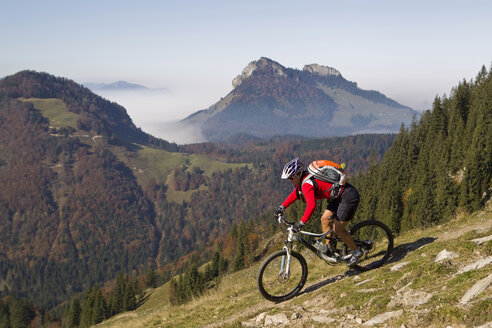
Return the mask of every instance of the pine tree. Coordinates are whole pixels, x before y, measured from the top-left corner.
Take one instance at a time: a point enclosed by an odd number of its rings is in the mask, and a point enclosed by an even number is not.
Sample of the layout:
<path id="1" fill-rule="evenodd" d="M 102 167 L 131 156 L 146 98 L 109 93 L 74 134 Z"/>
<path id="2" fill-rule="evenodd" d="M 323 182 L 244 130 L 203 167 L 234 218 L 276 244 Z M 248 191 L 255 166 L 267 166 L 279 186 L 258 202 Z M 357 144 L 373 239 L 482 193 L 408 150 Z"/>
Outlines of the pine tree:
<path id="1" fill-rule="evenodd" d="M 156 287 L 157 279 L 156 273 L 152 265 L 149 264 L 147 268 L 147 269 L 144 280 L 144 285 L 147 287 L 154 288 Z"/>
<path id="2" fill-rule="evenodd" d="M 93 302 L 93 307 L 92 316 L 91 318 L 92 324 L 96 324 L 101 322 L 106 318 L 107 308 L 106 300 L 105 299 L 100 288 L 97 285 L 93 290 L 93 296 L 92 294 Z"/>
<path id="3" fill-rule="evenodd" d="M 376 218 L 381 221 L 387 224 L 394 233 L 399 233 L 401 226 L 401 220 L 403 208 L 402 202 L 403 194 L 405 188 L 404 183 L 408 178 L 409 174 L 406 167 L 401 163 L 404 163 L 407 152 L 408 143 L 407 142 L 407 133 L 405 128 L 402 124 L 399 134 L 395 140 L 391 149 L 387 151 L 384 162 L 381 166 L 381 170 L 382 174 L 378 175 L 379 182 L 375 182 L 383 192 L 377 193 L 378 197 L 377 206 L 375 210 Z"/>
<path id="4" fill-rule="evenodd" d="M 492 173 L 492 71 L 487 72 L 484 66 L 477 77 L 472 94 L 472 104 L 466 129 L 471 141 L 469 145 L 464 166 L 464 178 L 460 186 L 460 205 L 472 210 L 479 209 L 490 194 L 489 189 L 491 185 Z"/>
<path id="5" fill-rule="evenodd" d="M 127 277 L 124 289 L 123 302 L 123 309 L 126 311 L 130 311 L 136 309 L 137 303 L 137 290 L 136 281 L 133 282 L 130 278 Z"/>
<path id="6" fill-rule="evenodd" d="M 244 268 L 245 266 L 245 257 L 246 249 L 244 241 L 242 239 L 238 241 L 236 250 L 236 254 L 234 258 L 233 265 L 233 269 L 234 271 L 238 271 Z"/>
<path id="7" fill-rule="evenodd" d="M 376 211 L 378 202 L 378 198 L 381 192 L 381 189 L 378 184 L 380 177 L 381 166 L 376 161 L 374 154 L 372 154 L 369 167 L 365 175 L 359 175 L 354 183 L 360 194 L 360 203 L 354 221 L 372 220 L 376 219 Z"/>
<path id="8" fill-rule="evenodd" d="M 80 323 L 80 327 L 90 327 L 93 323 L 92 324 L 93 310 L 93 301 L 91 293 L 87 293 L 83 299 L 81 306 Z"/>
<path id="9" fill-rule="evenodd" d="M 170 296 L 169 300 L 172 305 L 178 305 L 179 303 L 178 288 L 178 284 L 174 278 L 170 280 Z"/>
<path id="10" fill-rule="evenodd" d="M 185 274 L 185 281 L 188 286 L 189 286 L 190 294 L 193 296 L 199 295 L 203 293 L 204 289 L 204 280 L 201 274 L 198 270 L 198 268 L 195 261 L 192 260 L 192 263 L 188 268 Z"/>
<path id="11" fill-rule="evenodd" d="M 470 147 L 465 164 L 466 169 L 464 179 L 461 185 L 461 205 L 466 207 L 470 210 L 476 210 L 483 205 L 483 197 L 489 187 L 491 178 L 491 159 L 492 153 L 491 149 L 490 136 L 491 130 L 487 128 L 485 121 L 479 121 L 474 133 L 471 146 Z M 488 138 L 490 142 L 486 142 Z"/>
<path id="12" fill-rule="evenodd" d="M 118 272 L 115 284 L 109 295 L 109 302 L 108 306 L 109 310 L 108 311 L 111 316 L 121 312 L 124 310 L 123 302 L 124 298 L 125 288 L 125 278 L 122 272 Z"/>
<path id="13" fill-rule="evenodd" d="M 442 147 L 439 165 L 441 168 L 436 178 L 436 196 L 435 200 L 437 212 L 441 214 L 442 217 L 447 218 L 453 214 L 456 208 L 458 191 L 459 191 L 457 183 L 453 180 L 453 176 L 452 174 L 454 165 L 450 160 L 451 155 L 450 148 L 450 141 L 447 147 Z"/>
<path id="14" fill-rule="evenodd" d="M 217 245 L 216 251 L 215 251 L 212 259 L 211 270 L 211 274 L 213 278 L 218 277 L 220 273 L 221 269 L 221 261 L 223 260 L 221 252 L 218 246 Z"/>
<path id="15" fill-rule="evenodd" d="M 471 106 L 472 94 L 471 90 L 472 85 L 464 81 L 453 90 L 450 107 L 448 134 L 450 137 L 450 147 L 451 154 L 449 159 L 449 163 L 452 164 L 452 168 L 454 173 L 463 168 L 463 160 L 466 148 L 466 144 L 463 142 L 466 123 Z"/>
<path id="16" fill-rule="evenodd" d="M 25 300 L 14 298 L 10 298 L 8 301 L 10 317 L 10 327 L 17 327 L 21 328 L 25 327 L 27 328 L 30 324 L 35 315 L 35 314 L 30 304 Z"/>
<path id="17" fill-rule="evenodd" d="M 205 281 L 207 282 L 211 281 L 215 278 L 214 275 L 211 263 L 207 263 L 205 267 L 204 276 L 203 276 Z"/>
<path id="18" fill-rule="evenodd" d="M 81 315 L 81 306 L 80 301 L 78 298 L 74 298 L 71 303 L 69 310 L 66 317 L 67 318 L 66 323 L 66 327 L 78 327 L 80 323 Z"/>
<path id="19" fill-rule="evenodd" d="M 9 328 L 10 326 L 10 317 L 8 304 L 4 303 L 2 299 L 0 299 L 0 328 Z"/>

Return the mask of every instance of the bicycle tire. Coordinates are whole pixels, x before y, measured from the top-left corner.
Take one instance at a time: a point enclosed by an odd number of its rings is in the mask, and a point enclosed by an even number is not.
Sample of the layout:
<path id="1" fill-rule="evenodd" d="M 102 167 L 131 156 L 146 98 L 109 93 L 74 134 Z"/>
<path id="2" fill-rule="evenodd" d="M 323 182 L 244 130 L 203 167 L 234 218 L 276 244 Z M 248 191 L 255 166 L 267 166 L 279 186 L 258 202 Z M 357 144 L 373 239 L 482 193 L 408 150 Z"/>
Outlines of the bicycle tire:
<path id="1" fill-rule="evenodd" d="M 358 223 L 350 229 L 350 234 L 357 246 L 362 248 L 365 254 L 356 265 L 350 267 L 358 271 L 368 271 L 382 266 L 390 257 L 392 253 L 394 242 L 393 236 L 389 228 L 382 222 L 374 220 L 366 220 Z M 346 256 L 350 254 L 351 250 L 344 243 L 343 248 L 343 254 Z"/>
<path id="2" fill-rule="evenodd" d="M 280 277 L 282 259 L 287 254 L 286 250 L 279 250 L 267 257 L 261 265 L 257 277 L 257 282 L 259 290 L 263 297 L 270 301 L 281 302 L 292 298 L 300 292 L 306 283 L 308 272 L 307 262 L 301 254 L 295 251 L 291 251 L 290 276 L 288 277 Z"/>

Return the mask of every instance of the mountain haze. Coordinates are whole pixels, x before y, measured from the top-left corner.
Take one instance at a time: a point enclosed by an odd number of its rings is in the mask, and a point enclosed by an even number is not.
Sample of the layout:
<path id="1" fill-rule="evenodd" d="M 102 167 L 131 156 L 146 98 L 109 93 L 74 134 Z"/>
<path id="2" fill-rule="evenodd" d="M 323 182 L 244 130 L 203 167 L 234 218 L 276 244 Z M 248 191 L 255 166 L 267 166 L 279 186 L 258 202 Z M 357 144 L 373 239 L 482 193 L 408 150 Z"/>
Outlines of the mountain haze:
<path id="1" fill-rule="evenodd" d="M 182 121 L 200 126 L 208 140 L 223 140 L 237 133 L 248 133 L 255 136 L 264 137 L 288 134 L 319 137 L 365 133 L 397 132 L 403 122 L 408 125 L 418 113 L 410 108 L 402 105 L 376 91 L 368 91 L 358 88 L 356 83 L 348 81 L 336 69 L 316 64 L 307 65 L 301 70 L 287 68 L 270 59 L 263 57 L 246 66 L 240 75 L 233 80 L 233 90 L 221 100 L 207 109 L 192 114 Z"/>

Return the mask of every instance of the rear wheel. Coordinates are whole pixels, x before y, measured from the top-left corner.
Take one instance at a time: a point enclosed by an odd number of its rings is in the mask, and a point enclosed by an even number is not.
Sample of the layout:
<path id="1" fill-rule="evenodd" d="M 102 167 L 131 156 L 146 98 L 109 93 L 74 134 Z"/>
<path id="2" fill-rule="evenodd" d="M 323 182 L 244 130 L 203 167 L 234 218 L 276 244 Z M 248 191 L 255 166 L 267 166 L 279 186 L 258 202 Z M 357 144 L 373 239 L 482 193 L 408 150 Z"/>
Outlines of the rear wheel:
<path id="1" fill-rule="evenodd" d="M 258 287 L 261 294 L 268 300 L 276 302 L 284 301 L 292 298 L 299 293 L 305 284 L 307 279 L 308 269 L 307 264 L 304 258 L 300 253 L 293 251 L 290 254 L 290 263 L 288 263 L 287 254 L 286 250 L 280 250 L 267 257 L 260 267 L 257 278 Z"/>
<path id="2" fill-rule="evenodd" d="M 361 248 L 364 254 L 363 256 L 356 265 L 352 266 L 352 268 L 360 271 L 367 271 L 381 266 L 390 258 L 393 248 L 394 240 L 390 229 L 380 221 L 371 220 L 360 222 L 350 229 L 350 233 L 356 245 Z M 345 258 L 347 258 L 351 255 L 351 251 L 344 243 L 343 248 L 343 253 Z"/>

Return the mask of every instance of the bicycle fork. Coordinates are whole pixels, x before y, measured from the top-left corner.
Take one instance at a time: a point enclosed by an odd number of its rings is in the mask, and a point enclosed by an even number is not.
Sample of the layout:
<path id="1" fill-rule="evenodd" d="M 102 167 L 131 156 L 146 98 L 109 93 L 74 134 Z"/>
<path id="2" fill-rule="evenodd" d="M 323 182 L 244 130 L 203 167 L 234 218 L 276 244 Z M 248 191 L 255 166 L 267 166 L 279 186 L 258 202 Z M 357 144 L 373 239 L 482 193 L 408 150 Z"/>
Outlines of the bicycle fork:
<path id="1" fill-rule="evenodd" d="M 290 276 L 290 267 L 291 255 L 290 253 L 292 248 L 292 244 L 294 236 L 293 230 L 289 230 L 289 233 L 287 239 L 283 248 L 284 251 L 285 249 L 286 255 L 282 256 L 281 267 L 280 266 L 279 278 L 283 280 L 288 280 Z"/>
<path id="2" fill-rule="evenodd" d="M 285 280 L 289 279 L 290 275 L 290 263 L 291 257 L 289 248 L 288 248 L 286 244 L 283 248 L 286 252 L 286 255 L 282 256 L 281 267 L 280 266 L 279 278 Z"/>

